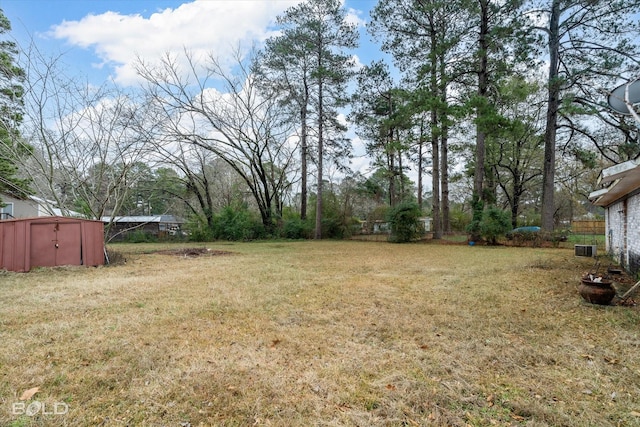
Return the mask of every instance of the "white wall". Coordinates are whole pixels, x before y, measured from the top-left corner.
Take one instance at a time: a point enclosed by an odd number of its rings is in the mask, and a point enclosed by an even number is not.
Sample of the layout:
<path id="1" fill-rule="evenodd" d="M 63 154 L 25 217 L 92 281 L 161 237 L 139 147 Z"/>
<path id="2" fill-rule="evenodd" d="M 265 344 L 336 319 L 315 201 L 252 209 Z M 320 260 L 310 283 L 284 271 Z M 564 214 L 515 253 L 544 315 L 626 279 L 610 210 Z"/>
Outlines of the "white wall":
<path id="1" fill-rule="evenodd" d="M 26 218 L 39 216 L 39 208 L 37 203 L 31 200 L 21 200 L 2 194 L 2 201 L 5 203 L 13 203 L 13 212 L 12 214 L 14 218 Z"/>
<path id="2" fill-rule="evenodd" d="M 640 272 L 640 195 L 636 194 L 624 200 L 619 201 L 607 207 L 605 211 L 606 229 L 606 248 L 607 252 L 613 255 L 615 260 L 621 264 L 624 268 L 634 274 Z"/>

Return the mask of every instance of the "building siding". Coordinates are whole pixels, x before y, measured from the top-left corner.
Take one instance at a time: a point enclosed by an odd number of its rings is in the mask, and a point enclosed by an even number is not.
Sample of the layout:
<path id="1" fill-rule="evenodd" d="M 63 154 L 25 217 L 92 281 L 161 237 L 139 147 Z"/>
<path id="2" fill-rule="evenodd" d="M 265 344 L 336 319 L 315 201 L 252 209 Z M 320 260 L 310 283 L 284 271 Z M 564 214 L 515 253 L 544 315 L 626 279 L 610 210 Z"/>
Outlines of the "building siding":
<path id="1" fill-rule="evenodd" d="M 606 251 L 629 272 L 636 275 L 640 270 L 640 195 L 636 194 L 607 206 L 605 213 L 605 217 L 607 228 Z"/>
<path id="2" fill-rule="evenodd" d="M 34 201 L 28 199 L 24 200 L 17 199 L 7 195 L 2 194 L 2 203 L 13 204 L 13 209 L 12 216 L 15 218 L 26 218 L 40 216 L 40 210 L 38 204 Z"/>
<path id="3" fill-rule="evenodd" d="M 625 239 L 627 243 L 628 250 L 626 255 L 627 269 L 635 274 L 640 270 L 640 196 L 635 195 L 626 201 L 627 220 L 625 228 Z"/>

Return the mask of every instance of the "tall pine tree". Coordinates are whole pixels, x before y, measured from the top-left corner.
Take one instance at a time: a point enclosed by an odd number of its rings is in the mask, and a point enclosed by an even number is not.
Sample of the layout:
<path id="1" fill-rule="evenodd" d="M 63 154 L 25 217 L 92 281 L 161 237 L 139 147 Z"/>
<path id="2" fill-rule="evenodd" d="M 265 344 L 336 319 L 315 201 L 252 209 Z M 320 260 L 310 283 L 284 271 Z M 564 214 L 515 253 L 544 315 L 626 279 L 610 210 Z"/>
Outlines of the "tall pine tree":
<path id="1" fill-rule="evenodd" d="M 16 156 L 28 154 L 31 149 L 21 141 L 18 128 L 23 118 L 23 103 L 22 99 L 24 91 L 22 85 L 25 75 L 24 70 L 16 64 L 16 57 L 18 50 L 16 43 L 6 38 L 12 27 L 10 22 L 0 9 L 0 33 L 5 39 L 0 41 L 0 204 L 2 204 L 1 193 L 22 199 L 30 193 L 28 180 L 22 179 L 17 175 L 18 169 L 15 162 Z"/>
<path id="2" fill-rule="evenodd" d="M 316 228 L 315 239 L 322 238 L 324 158 L 342 159 L 348 155 L 349 147 L 342 133 L 347 129 L 337 120 L 339 109 L 347 103 L 346 86 L 353 74 L 353 61 L 347 50 L 357 47 L 358 35 L 355 27 L 347 22 L 346 12 L 339 0 L 309 0 L 290 8 L 278 19 L 283 28 L 282 40 L 273 42 L 272 46 L 285 47 L 289 45 L 290 49 L 283 51 L 273 50 L 274 54 L 292 55 L 299 67 L 308 66 L 308 81 L 298 81 L 300 95 L 297 100 L 302 120 L 309 125 L 305 138 L 312 136 L 315 141 L 315 158 L 317 170 Z M 307 72 L 300 69 L 299 75 L 307 76 Z M 308 107 L 309 115 L 304 107 Z M 309 99 L 304 99 L 307 94 Z M 307 149 L 306 144 L 303 151 Z"/>
<path id="3" fill-rule="evenodd" d="M 468 15 L 461 1 L 423 0 L 381 0 L 372 11 L 372 23 L 368 28 L 374 37 L 381 40 L 383 50 L 393 55 L 394 61 L 403 73 L 409 87 L 414 93 L 412 105 L 416 122 L 421 124 L 417 132 L 419 198 L 421 202 L 423 166 L 423 155 L 427 142 L 431 149 L 432 203 L 433 233 L 434 238 L 440 238 L 445 224 L 448 224 L 448 154 L 447 141 L 450 105 L 447 93 L 456 74 L 456 60 L 462 55 L 459 51 L 463 38 L 467 31 Z"/>
<path id="4" fill-rule="evenodd" d="M 307 217 L 308 189 L 309 131 L 312 83 L 313 59 L 307 37 L 303 29 L 293 26 L 282 17 L 278 20 L 285 26 L 281 35 L 268 39 L 263 50 L 259 53 L 254 70 L 256 76 L 260 81 L 261 85 L 273 95 L 279 97 L 283 106 L 290 109 L 291 119 L 295 121 L 299 130 L 301 175 L 300 184 L 300 218 L 305 221 Z"/>
<path id="5" fill-rule="evenodd" d="M 533 8 L 530 13 L 543 18 L 544 25 L 536 28 L 546 36 L 549 61 L 547 87 L 547 114 L 546 118 L 542 208 L 542 229 L 552 231 L 554 227 L 555 200 L 556 147 L 558 143 L 558 130 L 562 128 L 571 129 L 570 136 L 576 133 L 569 116 L 587 112 L 594 104 L 593 93 L 599 97 L 598 86 L 610 84 L 612 88 L 616 78 L 626 71 L 637 72 L 638 61 L 638 45 L 634 40 L 640 32 L 640 27 L 634 18 L 640 11 L 640 3 L 636 0 L 592 1 L 541 0 L 532 2 Z"/>

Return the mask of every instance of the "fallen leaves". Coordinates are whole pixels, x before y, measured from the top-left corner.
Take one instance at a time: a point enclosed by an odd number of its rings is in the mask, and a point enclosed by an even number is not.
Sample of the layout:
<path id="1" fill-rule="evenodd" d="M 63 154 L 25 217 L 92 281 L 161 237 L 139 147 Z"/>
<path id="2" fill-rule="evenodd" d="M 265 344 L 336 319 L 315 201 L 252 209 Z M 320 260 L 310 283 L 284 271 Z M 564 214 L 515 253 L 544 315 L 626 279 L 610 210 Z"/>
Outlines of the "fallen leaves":
<path id="1" fill-rule="evenodd" d="M 279 344 L 283 341 L 280 339 L 273 339 L 270 345 L 270 349 L 274 350 L 278 344 Z"/>
<path id="2" fill-rule="evenodd" d="M 23 401 L 26 400 L 30 400 L 36 393 L 40 391 L 40 387 L 34 387 L 32 388 L 27 390 L 23 392 L 19 399 L 19 400 Z"/>
<path id="3" fill-rule="evenodd" d="M 620 363 L 620 360 L 616 358 L 607 356 L 604 356 L 603 359 L 606 363 L 612 365 L 616 365 Z M 596 357 L 590 354 L 581 354 L 581 357 L 586 360 L 591 361 L 595 361 Z"/>
<path id="4" fill-rule="evenodd" d="M 487 403 L 489 407 L 493 407 L 495 403 L 495 396 L 492 394 L 486 398 Z"/>
<path id="5" fill-rule="evenodd" d="M 604 359 L 608 364 L 610 364 L 614 365 L 619 363 L 619 361 L 618 359 L 605 356 Z"/>

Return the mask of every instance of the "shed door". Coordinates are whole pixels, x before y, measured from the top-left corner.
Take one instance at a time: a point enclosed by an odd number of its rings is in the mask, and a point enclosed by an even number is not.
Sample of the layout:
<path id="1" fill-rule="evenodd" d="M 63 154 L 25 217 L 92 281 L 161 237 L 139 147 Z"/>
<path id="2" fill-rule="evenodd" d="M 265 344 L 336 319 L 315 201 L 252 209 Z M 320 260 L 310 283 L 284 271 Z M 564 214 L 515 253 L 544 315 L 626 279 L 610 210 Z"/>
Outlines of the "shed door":
<path id="1" fill-rule="evenodd" d="M 36 224 L 31 224 L 31 267 L 40 266 L 81 265 L 81 234 L 80 223 L 38 223 Z"/>

